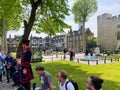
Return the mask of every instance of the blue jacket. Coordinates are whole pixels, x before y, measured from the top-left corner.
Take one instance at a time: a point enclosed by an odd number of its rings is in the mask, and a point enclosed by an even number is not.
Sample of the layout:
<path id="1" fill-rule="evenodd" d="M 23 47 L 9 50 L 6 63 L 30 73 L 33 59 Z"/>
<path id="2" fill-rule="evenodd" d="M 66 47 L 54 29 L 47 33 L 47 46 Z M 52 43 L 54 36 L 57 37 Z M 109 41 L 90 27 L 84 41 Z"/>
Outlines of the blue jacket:
<path id="1" fill-rule="evenodd" d="M 2 70 L 3 66 L 3 64 L 0 60 L 0 75 L 2 73 L 3 69 Z"/>

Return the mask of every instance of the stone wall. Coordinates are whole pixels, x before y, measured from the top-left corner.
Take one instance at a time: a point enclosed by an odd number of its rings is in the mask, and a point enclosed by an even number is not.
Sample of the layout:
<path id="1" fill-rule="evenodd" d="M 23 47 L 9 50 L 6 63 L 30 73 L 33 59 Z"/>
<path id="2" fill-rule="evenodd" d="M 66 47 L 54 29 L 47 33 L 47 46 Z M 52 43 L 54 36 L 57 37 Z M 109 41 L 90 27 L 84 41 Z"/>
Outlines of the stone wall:
<path id="1" fill-rule="evenodd" d="M 116 17 L 118 16 L 113 16 L 110 14 L 106 13 L 97 17 L 97 23 L 98 37 L 98 45 L 103 49 L 113 49 L 111 50 L 117 49 L 117 45 L 120 40 L 117 40 L 117 36 L 119 36 L 118 33 L 120 30 L 120 26 L 119 28 L 120 22 L 120 16 Z"/>

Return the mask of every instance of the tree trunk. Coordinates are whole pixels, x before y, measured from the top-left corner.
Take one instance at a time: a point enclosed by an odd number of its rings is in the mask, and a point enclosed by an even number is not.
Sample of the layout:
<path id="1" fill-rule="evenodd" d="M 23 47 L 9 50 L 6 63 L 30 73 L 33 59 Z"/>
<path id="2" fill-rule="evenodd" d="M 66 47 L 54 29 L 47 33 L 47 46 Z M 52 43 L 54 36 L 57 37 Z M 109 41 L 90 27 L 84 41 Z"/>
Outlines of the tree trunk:
<path id="1" fill-rule="evenodd" d="M 53 35 L 49 34 L 49 41 L 50 49 L 53 48 L 52 43 L 52 36 Z"/>
<path id="2" fill-rule="evenodd" d="M 28 40 L 30 33 L 32 29 L 33 23 L 34 25 L 35 17 L 35 11 L 37 11 L 32 9 L 31 14 L 31 16 L 28 23 L 26 22 L 28 21 L 24 20 L 24 33 L 19 44 L 17 51 L 17 53 L 16 57 L 17 57 L 21 56 L 23 52 L 22 43 L 21 41 L 24 40 Z"/>
<path id="3" fill-rule="evenodd" d="M 86 40 L 85 27 L 85 20 L 83 20 L 83 26 L 82 30 L 83 38 L 83 52 L 87 51 L 86 50 Z"/>
<path id="4" fill-rule="evenodd" d="M 6 39 L 7 35 L 6 23 L 5 19 L 2 19 L 2 52 L 3 50 L 6 54 L 8 52 L 7 45 L 7 37 Z"/>
<path id="5" fill-rule="evenodd" d="M 32 7 L 30 17 L 28 23 L 25 19 L 24 22 L 24 33 L 19 44 L 17 51 L 16 57 L 17 57 L 21 56 L 23 52 L 22 43 L 21 41 L 23 40 L 27 40 L 28 39 L 33 26 L 35 20 L 36 12 L 36 11 L 38 7 L 42 2 L 42 0 L 35 1 L 37 2 L 35 4 L 34 0 L 30 0 L 31 5 Z"/>

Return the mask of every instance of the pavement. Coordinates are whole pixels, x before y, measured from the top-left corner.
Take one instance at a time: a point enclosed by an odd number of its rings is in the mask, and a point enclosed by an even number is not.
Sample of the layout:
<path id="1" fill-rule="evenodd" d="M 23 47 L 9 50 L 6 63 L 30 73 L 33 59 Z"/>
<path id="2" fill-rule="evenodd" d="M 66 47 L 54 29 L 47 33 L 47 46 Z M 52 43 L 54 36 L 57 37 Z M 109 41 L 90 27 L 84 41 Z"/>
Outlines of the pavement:
<path id="1" fill-rule="evenodd" d="M 8 82 L 7 84 L 6 76 L 3 76 L 2 80 L 2 84 L 0 81 L 0 90 L 17 90 L 17 87 L 12 87 L 13 81 L 11 79 L 9 84 Z"/>
<path id="2" fill-rule="evenodd" d="M 92 65 L 105 64 L 113 62 L 117 62 L 116 61 L 106 60 L 106 61 L 100 58 L 98 58 L 98 57 L 93 60 L 82 60 L 82 59 L 84 56 L 84 54 L 82 53 L 78 54 L 76 54 L 74 60 L 74 62 L 78 62 L 79 63 Z M 54 61 L 59 60 L 63 60 L 64 55 L 60 55 L 59 53 L 56 57 L 56 54 L 52 54 L 50 55 L 43 55 L 43 61 L 47 62 L 48 61 Z M 68 55 L 66 55 L 66 59 L 64 60 L 69 61 L 70 56 Z"/>

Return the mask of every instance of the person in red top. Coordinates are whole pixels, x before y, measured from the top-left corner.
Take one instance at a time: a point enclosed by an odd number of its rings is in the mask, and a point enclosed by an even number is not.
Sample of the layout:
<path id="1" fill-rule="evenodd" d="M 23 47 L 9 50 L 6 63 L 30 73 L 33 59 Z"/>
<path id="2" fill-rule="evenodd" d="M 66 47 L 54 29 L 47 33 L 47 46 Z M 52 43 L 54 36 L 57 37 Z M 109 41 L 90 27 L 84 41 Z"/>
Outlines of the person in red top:
<path id="1" fill-rule="evenodd" d="M 32 54 L 30 50 L 29 42 L 31 41 L 28 40 L 23 40 L 22 43 L 22 45 L 24 52 L 22 56 L 21 63 L 21 69 L 22 67 L 20 74 L 20 83 L 24 88 L 26 90 L 31 90 L 30 85 L 30 79 L 31 81 L 34 77 L 33 76 L 31 65 L 30 63 Z"/>

